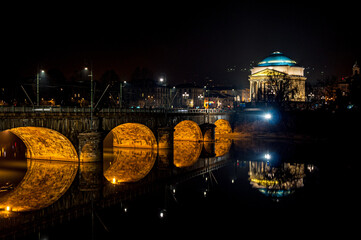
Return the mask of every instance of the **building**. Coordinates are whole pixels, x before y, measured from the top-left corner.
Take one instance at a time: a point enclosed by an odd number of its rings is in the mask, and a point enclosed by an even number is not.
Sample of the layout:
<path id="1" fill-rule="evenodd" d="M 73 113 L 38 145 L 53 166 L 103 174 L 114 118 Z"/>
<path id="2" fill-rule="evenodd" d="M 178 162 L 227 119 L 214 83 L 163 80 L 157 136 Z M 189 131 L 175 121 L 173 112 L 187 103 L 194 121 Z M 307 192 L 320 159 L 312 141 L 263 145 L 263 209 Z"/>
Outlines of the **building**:
<path id="1" fill-rule="evenodd" d="M 297 62 L 291 59 L 280 52 L 273 52 L 272 54 L 261 61 L 256 66 L 251 69 L 251 75 L 249 75 L 250 87 L 250 97 L 252 102 L 290 101 L 303 102 L 306 100 L 305 93 L 305 86 L 306 78 L 304 75 L 304 68 L 298 65 Z"/>
<path id="2" fill-rule="evenodd" d="M 356 61 L 352 69 L 352 76 L 344 77 L 343 77 L 336 82 L 336 88 L 335 93 L 337 90 L 337 88 L 340 92 L 341 96 L 350 96 L 351 86 L 355 79 L 359 76 L 360 72 L 360 68 L 357 62 L 358 61 Z"/>

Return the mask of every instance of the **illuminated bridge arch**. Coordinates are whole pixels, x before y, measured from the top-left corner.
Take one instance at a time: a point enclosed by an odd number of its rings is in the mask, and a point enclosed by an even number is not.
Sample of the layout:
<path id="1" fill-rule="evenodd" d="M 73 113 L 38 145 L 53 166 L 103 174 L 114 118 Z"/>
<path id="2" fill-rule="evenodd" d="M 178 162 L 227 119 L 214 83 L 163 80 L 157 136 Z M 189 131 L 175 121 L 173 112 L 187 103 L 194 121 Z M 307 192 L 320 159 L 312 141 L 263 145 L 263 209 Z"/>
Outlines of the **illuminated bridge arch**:
<path id="1" fill-rule="evenodd" d="M 26 158 L 33 159 L 58 160 L 65 161 L 78 161 L 78 155 L 73 145 L 70 140 L 60 133 L 56 131 L 47 128 L 39 127 L 19 127 L 7 130 L 14 134 L 21 139 L 24 143 L 26 147 Z"/>
<path id="2" fill-rule="evenodd" d="M 126 123 L 118 126 L 112 129 L 111 131 L 113 135 L 113 147 L 120 147 L 141 148 L 157 148 L 157 142 L 155 137 L 152 131 L 146 126 L 142 124 L 136 123 Z"/>
<path id="3" fill-rule="evenodd" d="M 215 132 L 216 135 L 223 134 L 227 134 L 232 133 L 232 129 L 230 124 L 229 121 L 228 121 L 224 119 L 221 119 L 217 120 L 214 124 L 216 125 Z"/>
<path id="4" fill-rule="evenodd" d="M 202 131 L 196 122 L 188 120 L 184 120 L 177 124 L 174 129 L 175 129 L 174 134 L 174 140 L 194 141 L 202 141 L 203 139 Z"/>

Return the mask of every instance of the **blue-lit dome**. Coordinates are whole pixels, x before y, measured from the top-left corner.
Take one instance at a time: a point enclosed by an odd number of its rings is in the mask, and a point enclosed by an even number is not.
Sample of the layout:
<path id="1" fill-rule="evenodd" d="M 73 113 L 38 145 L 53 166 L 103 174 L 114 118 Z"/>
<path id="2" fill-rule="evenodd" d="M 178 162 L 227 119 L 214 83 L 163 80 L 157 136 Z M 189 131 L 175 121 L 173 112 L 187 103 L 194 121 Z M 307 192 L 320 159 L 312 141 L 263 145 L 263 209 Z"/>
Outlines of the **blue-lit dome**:
<path id="1" fill-rule="evenodd" d="M 258 66 L 262 67 L 265 66 L 265 67 L 270 66 L 297 66 L 297 65 L 296 61 L 293 60 L 284 55 L 280 52 L 273 52 L 272 54 L 258 63 Z"/>

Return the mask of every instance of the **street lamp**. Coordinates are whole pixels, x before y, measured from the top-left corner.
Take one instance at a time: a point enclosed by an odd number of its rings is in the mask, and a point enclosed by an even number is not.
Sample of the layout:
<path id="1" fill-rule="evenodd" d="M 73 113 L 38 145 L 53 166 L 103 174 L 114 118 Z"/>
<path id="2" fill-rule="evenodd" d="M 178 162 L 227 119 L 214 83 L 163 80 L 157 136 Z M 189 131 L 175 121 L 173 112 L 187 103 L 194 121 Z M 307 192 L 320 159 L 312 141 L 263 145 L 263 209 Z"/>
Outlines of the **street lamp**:
<path id="1" fill-rule="evenodd" d="M 90 126 L 90 130 L 92 130 L 93 126 L 93 104 L 94 106 L 93 101 L 94 100 L 93 97 L 94 93 L 93 82 L 93 73 L 91 68 L 90 73 L 88 76 L 89 76 L 91 81 L 91 96 L 90 103 L 91 101 L 90 105 L 91 109 L 90 108 L 91 117 Z M 88 68 L 86 67 L 83 69 L 86 71 L 88 71 Z"/>
<path id="2" fill-rule="evenodd" d="M 44 70 L 40 70 L 40 73 L 38 70 L 37 75 L 37 91 L 36 89 L 37 97 L 37 106 L 41 105 L 40 104 L 40 98 L 39 91 L 40 93 L 39 88 L 40 83 L 41 75 L 42 77 L 45 73 L 45 71 Z"/>

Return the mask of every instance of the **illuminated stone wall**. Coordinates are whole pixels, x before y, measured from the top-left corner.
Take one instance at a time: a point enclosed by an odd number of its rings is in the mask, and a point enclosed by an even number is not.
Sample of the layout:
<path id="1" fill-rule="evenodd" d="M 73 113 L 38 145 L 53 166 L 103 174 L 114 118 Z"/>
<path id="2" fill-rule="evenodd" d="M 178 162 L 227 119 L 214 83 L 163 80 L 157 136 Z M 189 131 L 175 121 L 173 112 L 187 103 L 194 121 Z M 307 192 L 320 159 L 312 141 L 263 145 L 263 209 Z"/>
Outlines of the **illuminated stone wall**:
<path id="1" fill-rule="evenodd" d="M 214 124 L 216 125 L 215 132 L 216 135 L 225 134 L 227 134 L 232 133 L 232 129 L 230 124 L 229 121 L 222 119 L 217 120 Z"/>
<path id="2" fill-rule="evenodd" d="M 189 120 L 184 120 L 176 125 L 174 129 L 175 129 L 174 134 L 174 140 L 193 141 L 202 141 L 203 139 L 202 131 L 201 130 L 197 123 Z"/>
<path id="3" fill-rule="evenodd" d="M 9 130 L 23 141 L 27 148 L 26 155 L 27 158 L 36 159 L 57 160 L 68 161 L 78 161 L 78 156 L 76 151 L 72 143 L 63 135 L 53 130 L 47 128 L 37 127 L 21 127 L 15 128 Z"/>
<path id="4" fill-rule="evenodd" d="M 36 160 L 28 159 L 28 170 L 22 181 L 12 190 L 7 193 L 0 198 L 0 209 L 5 209 L 8 205 L 12 211 L 34 211 L 49 206 L 59 199 L 68 189 L 72 183 L 76 175 L 78 168 L 78 163 L 74 162 L 49 161 L 43 160 Z"/>
<path id="5" fill-rule="evenodd" d="M 157 148 L 157 142 L 155 137 L 152 131 L 146 126 L 142 124 L 134 123 L 126 123 L 118 126 L 112 129 L 113 137 L 113 147 L 120 147 L 141 148 Z"/>

